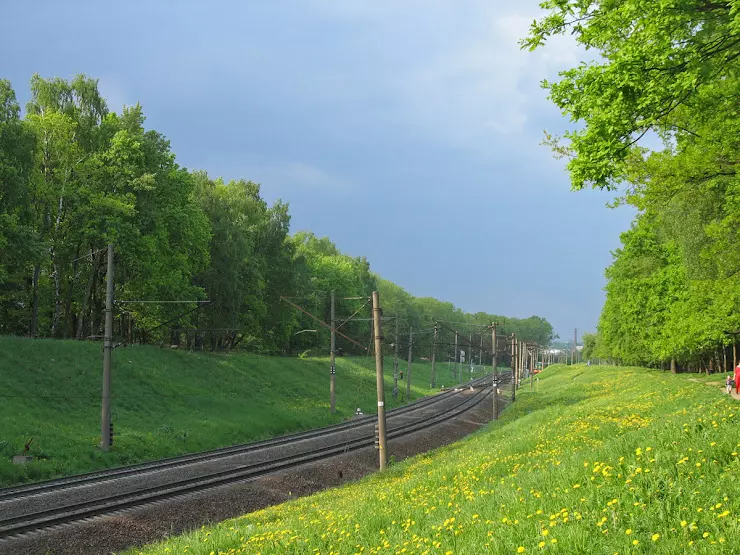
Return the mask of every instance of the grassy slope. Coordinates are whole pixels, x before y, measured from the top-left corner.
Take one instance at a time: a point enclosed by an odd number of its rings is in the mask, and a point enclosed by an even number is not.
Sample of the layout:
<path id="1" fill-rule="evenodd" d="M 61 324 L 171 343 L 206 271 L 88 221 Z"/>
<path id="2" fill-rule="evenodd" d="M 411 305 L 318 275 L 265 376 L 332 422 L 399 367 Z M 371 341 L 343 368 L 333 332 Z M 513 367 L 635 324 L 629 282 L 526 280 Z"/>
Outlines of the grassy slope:
<path id="1" fill-rule="evenodd" d="M 180 553 L 441 553 L 445 554 L 524 553 L 598 554 L 607 553 L 699 553 L 738 552 L 740 543 L 740 489 L 738 453 L 738 405 L 715 388 L 689 381 L 692 376 L 676 376 L 638 368 L 580 367 L 551 366 L 543 373 L 539 391 L 532 393 L 523 387 L 518 400 L 498 422 L 457 444 L 394 466 L 389 471 L 348 486 L 247 515 L 142 550 L 147 554 Z"/>
<path id="2" fill-rule="evenodd" d="M 98 450 L 99 436 L 102 349 L 100 343 L 0 338 L 0 486 L 218 447 L 338 422 L 353 414 L 357 406 L 369 413 L 375 405 L 375 373 L 373 358 L 337 358 L 337 414 L 329 414 L 329 376 L 327 359 L 304 360 L 263 356 L 195 354 L 151 347 L 136 347 L 114 350 L 113 385 L 113 417 L 116 435 L 114 448 L 107 454 Z M 414 364 L 412 399 L 429 393 L 429 364 Z M 50 457 L 25 466 L 12 465 L 11 456 L 22 452 L 25 442 L 33 437 L 31 454 Z M 392 364 L 386 364 L 386 403 L 391 408 L 400 404 L 404 388 L 397 402 L 391 398 Z M 449 379 L 444 366 L 440 368 L 440 380 Z"/>

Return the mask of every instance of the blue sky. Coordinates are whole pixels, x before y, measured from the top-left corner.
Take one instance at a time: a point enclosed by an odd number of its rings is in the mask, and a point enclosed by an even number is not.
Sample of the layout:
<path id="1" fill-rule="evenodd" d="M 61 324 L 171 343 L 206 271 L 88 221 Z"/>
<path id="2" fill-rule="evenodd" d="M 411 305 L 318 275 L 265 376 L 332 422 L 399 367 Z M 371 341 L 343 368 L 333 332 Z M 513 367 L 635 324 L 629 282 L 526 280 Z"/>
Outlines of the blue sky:
<path id="1" fill-rule="evenodd" d="M 603 300 L 604 270 L 634 214 L 628 209 L 606 209 L 611 194 L 594 191 L 570 192 L 565 166 L 540 145 L 544 130 L 561 132 L 567 125 L 538 83 L 577 63 L 583 54 L 569 39 L 559 38 L 537 53 L 522 52 L 517 44 L 539 12 L 536 1 L 505 2 L 485 0 L 386 0 L 180 1 L 145 2 L 132 0 L 122 3 L 36 1 L 5 6 L 0 24 L 0 76 L 10 79 L 21 101 L 27 100 L 30 75 L 70 77 L 79 72 L 97 77 L 112 110 L 140 101 L 149 126 L 168 136 L 181 166 L 207 170 L 212 177 L 251 179 L 262 184 L 264 198 L 289 202 L 293 230 L 308 229 L 331 238 L 347 254 L 367 256 L 374 271 L 418 296 L 432 296 L 452 302 L 469 312 L 484 311 L 519 317 L 545 316 L 563 337 L 571 337 L 574 329 L 594 331 Z"/>

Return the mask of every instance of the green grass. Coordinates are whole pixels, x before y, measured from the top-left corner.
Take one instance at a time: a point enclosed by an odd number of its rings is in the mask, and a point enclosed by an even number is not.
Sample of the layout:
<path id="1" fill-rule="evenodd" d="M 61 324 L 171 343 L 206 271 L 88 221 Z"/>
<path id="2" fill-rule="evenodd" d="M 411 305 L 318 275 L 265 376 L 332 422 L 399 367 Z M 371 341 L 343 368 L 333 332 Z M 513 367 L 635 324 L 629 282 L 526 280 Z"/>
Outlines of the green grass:
<path id="1" fill-rule="evenodd" d="M 336 415 L 329 412 L 329 359 L 300 359 L 237 354 L 196 354 L 153 347 L 118 348 L 113 352 L 112 409 L 115 432 L 115 446 L 106 454 L 99 449 L 102 370 L 102 344 L 96 343 L 0 337 L 0 460 L 0 486 L 83 472 L 235 444 L 339 422 L 352 415 L 359 405 L 366 413 L 375 411 L 376 395 L 374 358 L 337 358 Z M 431 393 L 429 385 L 430 363 L 413 365 L 412 400 Z M 389 409 L 404 403 L 404 383 L 397 400 L 392 399 L 392 358 L 385 358 L 386 402 Z M 22 453 L 25 443 L 32 439 L 30 455 L 45 457 L 22 467 L 11 463 L 12 456 Z M 440 364 L 438 383 L 451 383 L 445 367 Z"/>
<path id="2" fill-rule="evenodd" d="M 656 553 L 660 554 L 736 552 L 740 551 L 739 405 L 716 388 L 691 381 L 692 375 L 674 375 L 644 369 L 578 365 L 573 367 L 551 366 L 542 373 L 538 392 L 521 389 L 516 403 L 504 412 L 502 419 L 455 445 L 397 464 L 362 481 L 241 517 L 129 553 L 161 554 L 170 553 L 440 553 L 444 554 L 521 553 L 600 554 Z"/>

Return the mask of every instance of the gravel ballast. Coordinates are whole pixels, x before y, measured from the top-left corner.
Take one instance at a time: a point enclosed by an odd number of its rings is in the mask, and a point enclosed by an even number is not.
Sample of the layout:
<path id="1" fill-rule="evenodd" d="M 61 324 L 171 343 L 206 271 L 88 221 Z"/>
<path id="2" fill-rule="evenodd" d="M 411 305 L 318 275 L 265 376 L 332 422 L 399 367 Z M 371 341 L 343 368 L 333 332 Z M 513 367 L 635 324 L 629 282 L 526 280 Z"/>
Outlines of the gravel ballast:
<path id="1" fill-rule="evenodd" d="M 247 513 L 361 478 L 377 470 L 377 451 L 371 447 L 253 479 L 131 509 L 118 513 L 64 525 L 0 541 L 0 554 L 106 554 L 118 552 L 134 546 L 143 545 L 211 523 Z M 490 418 L 490 402 L 483 402 L 473 409 L 445 422 L 400 438 L 389 440 L 388 452 L 398 461 L 454 442 L 486 424 Z"/>

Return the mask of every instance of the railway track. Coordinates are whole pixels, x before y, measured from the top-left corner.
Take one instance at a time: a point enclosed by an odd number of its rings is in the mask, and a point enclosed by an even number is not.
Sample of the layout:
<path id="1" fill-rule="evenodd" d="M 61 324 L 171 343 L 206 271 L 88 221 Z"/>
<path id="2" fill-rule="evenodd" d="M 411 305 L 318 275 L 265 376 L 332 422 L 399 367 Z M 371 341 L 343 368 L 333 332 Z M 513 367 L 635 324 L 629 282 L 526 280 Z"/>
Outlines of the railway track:
<path id="1" fill-rule="evenodd" d="M 212 488 L 248 480 L 274 472 L 372 446 L 374 442 L 374 433 L 368 433 L 374 426 L 375 414 L 329 427 L 253 443 L 110 470 L 92 473 L 20 487 L 0 490 L 0 540 L 59 525 L 88 519 L 187 495 Z M 417 401 L 388 413 L 388 438 L 392 439 L 428 428 L 476 407 L 490 396 L 490 375 L 460 387 L 478 389 L 471 393 L 463 394 L 450 391 Z M 198 465 L 211 465 L 204 474 L 180 476 Z M 161 480 L 168 472 L 175 474 L 174 478 L 150 485 L 141 482 L 148 482 L 147 476 Z M 18 514 L 12 508 L 24 506 L 30 500 L 32 509 Z M 213 463 L 219 460 L 223 462 L 235 457 L 235 462 L 214 468 Z M 239 460 L 240 456 L 256 456 L 257 460 Z M 73 502 L 66 501 L 76 497 Z"/>
<path id="2" fill-rule="evenodd" d="M 290 434 L 266 440 L 195 453 L 117 468 L 75 475 L 69 477 L 45 481 L 28 485 L 0 489 L 0 502 L 32 495 L 36 495 L 73 486 L 102 482 L 107 480 L 204 461 L 209 461 L 269 447 L 282 445 L 292 442 L 327 436 L 345 430 L 353 429 L 368 423 L 375 423 L 377 415 L 372 414 L 341 423 L 312 430 Z M 451 389 L 440 394 L 428 396 L 387 412 L 387 418 L 395 417 L 437 404 L 455 390 Z M 490 381 L 490 376 L 485 376 L 464 385 L 476 387 Z"/>

